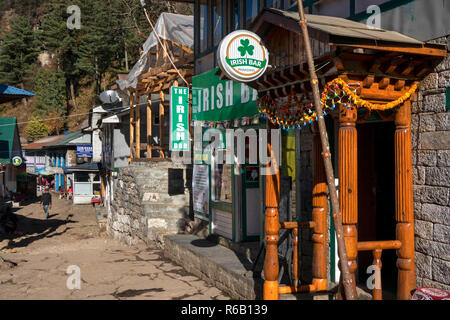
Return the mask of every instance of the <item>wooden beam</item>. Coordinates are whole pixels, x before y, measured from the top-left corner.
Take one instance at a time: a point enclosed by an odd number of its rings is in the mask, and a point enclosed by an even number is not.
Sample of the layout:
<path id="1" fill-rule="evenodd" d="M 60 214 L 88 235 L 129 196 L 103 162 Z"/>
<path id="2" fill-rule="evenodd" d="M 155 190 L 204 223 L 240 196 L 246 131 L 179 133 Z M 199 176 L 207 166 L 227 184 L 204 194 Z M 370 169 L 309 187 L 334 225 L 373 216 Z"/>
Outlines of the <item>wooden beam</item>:
<path id="1" fill-rule="evenodd" d="M 405 80 L 398 80 L 395 82 L 394 89 L 397 91 L 399 91 L 403 89 L 405 85 Z"/>
<path id="2" fill-rule="evenodd" d="M 130 90 L 130 158 L 133 159 L 134 157 L 134 150 L 133 146 L 134 142 L 134 94 L 132 90 Z"/>
<path id="3" fill-rule="evenodd" d="M 441 49 L 426 47 L 402 47 L 380 46 L 373 45 L 351 44 L 341 44 L 333 43 L 333 45 L 340 46 L 357 48 L 361 48 L 373 50 L 385 51 L 405 53 L 423 55 L 427 56 L 446 57 L 447 54 L 446 49 Z"/>
<path id="4" fill-rule="evenodd" d="M 360 94 L 361 98 L 368 100 L 375 100 L 392 101 L 397 99 L 401 97 L 404 93 L 403 91 L 383 90 L 377 89 L 375 84 L 373 87 L 369 88 L 361 88 Z"/>
<path id="5" fill-rule="evenodd" d="M 159 109 L 160 131 L 160 147 L 163 147 L 164 139 L 163 134 L 164 136 L 164 107 L 163 103 L 165 99 L 164 92 L 162 91 L 160 91 L 160 102 Z M 164 157 L 164 152 L 160 150 L 160 155 L 163 159 Z"/>
<path id="6" fill-rule="evenodd" d="M 138 95 L 136 95 L 136 127 L 135 125 L 136 131 L 136 158 L 140 158 L 140 150 L 141 152 L 140 144 L 140 96 Z"/>
<path id="7" fill-rule="evenodd" d="M 365 77 L 363 81 L 363 87 L 368 88 L 369 88 L 373 85 L 374 81 L 374 77 L 373 75 L 369 75 Z"/>
<path id="8" fill-rule="evenodd" d="M 147 158 L 152 158 L 152 148 L 151 144 L 152 134 L 152 112 L 151 108 L 152 104 L 151 98 L 151 94 L 148 94 L 147 97 L 147 140 Z"/>
<path id="9" fill-rule="evenodd" d="M 385 77 L 381 79 L 378 85 L 379 90 L 380 89 L 384 89 L 387 88 L 390 83 L 390 79 L 389 77 Z"/>
<path id="10" fill-rule="evenodd" d="M 369 72 L 374 73 L 374 72 L 378 71 L 381 66 L 381 61 L 378 59 L 377 58 L 371 66 L 369 70 Z"/>
<path id="11" fill-rule="evenodd" d="M 344 71 L 345 69 L 344 63 L 343 63 L 342 59 L 341 59 L 337 57 L 335 58 L 333 58 L 334 65 L 335 65 L 338 71 Z"/>
<path id="12" fill-rule="evenodd" d="M 415 67 L 413 63 L 411 62 L 407 64 L 405 68 L 401 71 L 401 75 L 406 76 L 410 74 L 411 74 Z"/>
<path id="13" fill-rule="evenodd" d="M 388 66 L 385 70 L 384 73 L 389 74 L 396 70 L 398 66 L 398 60 L 394 59 L 390 61 Z"/>

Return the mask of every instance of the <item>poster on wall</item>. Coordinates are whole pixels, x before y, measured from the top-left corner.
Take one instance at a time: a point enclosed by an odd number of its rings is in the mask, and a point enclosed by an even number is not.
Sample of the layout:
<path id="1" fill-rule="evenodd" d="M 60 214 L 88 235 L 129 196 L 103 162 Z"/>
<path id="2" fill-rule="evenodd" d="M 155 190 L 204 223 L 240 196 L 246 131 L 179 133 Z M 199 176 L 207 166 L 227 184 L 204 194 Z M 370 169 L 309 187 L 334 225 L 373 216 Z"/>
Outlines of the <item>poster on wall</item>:
<path id="1" fill-rule="evenodd" d="M 194 165 L 193 170 L 192 190 L 193 194 L 193 208 L 195 213 L 202 216 L 207 217 L 209 216 L 209 170 L 208 165 Z"/>
<path id="2" fill-rule="evenodd" d="M 93 146 L 91 145 L 77 145 L 76 148 L 76 156 L 79 158 L 92 158 L 93 154 Z"/>

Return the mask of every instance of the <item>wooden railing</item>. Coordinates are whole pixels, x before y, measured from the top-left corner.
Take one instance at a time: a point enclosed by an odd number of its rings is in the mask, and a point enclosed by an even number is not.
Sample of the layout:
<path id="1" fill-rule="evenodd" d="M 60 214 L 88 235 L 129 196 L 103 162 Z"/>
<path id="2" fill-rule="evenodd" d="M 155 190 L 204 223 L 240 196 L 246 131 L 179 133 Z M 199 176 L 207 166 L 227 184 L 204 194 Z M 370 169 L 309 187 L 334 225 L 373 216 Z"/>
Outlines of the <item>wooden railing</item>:
<path id="1" fill-rule="evenodd" d="M 375 285 L 372 290 L 372 300 L 382 300 L 381 270 L 382 266 L 381 258 L 383 250 L 390 250 L 395 249 L 395 250 L 399 249 L 402 245 L 400 241 L 396 240 L 389 240 L 385 241 L 363 241 L 357 243 L 357 251 L 372 251 L 373 257 L 373 265 L 378 269 L 375 269 Z"/>
<path id="2" fill-rule="evenodd" d="M 280 222 L 281 229 L 291 230 L 293 234 L 293 257 L 292 266 L 293 286 L 279 286 L 279 294 L 295 293 L 304 292 L 315 292 L 319 289 L 313 284 L 303 285 L 299 285 L 299 266 L 298 247 L 299 243 L 298 239 L 299 229 L 313 229 L 317 224 L 313 221 L 304 222 L 290 221 L 285 222 Z"/>

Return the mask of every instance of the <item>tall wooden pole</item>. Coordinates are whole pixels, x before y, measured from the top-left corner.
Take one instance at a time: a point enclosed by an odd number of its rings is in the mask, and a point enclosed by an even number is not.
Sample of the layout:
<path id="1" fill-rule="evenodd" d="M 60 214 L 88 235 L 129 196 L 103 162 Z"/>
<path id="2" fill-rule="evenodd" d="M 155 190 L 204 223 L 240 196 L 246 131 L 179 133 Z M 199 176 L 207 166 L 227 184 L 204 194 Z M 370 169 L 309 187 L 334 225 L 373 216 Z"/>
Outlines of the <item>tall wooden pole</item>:
<path id="1" fill-rule="evenodd" d="M 304 42 L 311 80 L 310 80 L 313 91 L 314 102 L 318 120 L 319 129 L 322 145 L 322 152 L 327 180 L 329 190 L 332 204 L 333 215 L 337 237 L 338 247 L 338 252 L 341 264 L 341 269 L 346 299 L 351 300 L 355 299 L 352 287 L 353 281 L 349 270 L 347 254 L 343 234 L 343 229 L 335 185 L 333 169 L 331 161 L 331 156 L 327 134 L 320 100 L 320 96 L 318 84 L 318 80 L 316 75 L 307 27 L 302 1 L 298 1 L 298 6 L 300 21 L 300 25 L 304 39 Z"/>

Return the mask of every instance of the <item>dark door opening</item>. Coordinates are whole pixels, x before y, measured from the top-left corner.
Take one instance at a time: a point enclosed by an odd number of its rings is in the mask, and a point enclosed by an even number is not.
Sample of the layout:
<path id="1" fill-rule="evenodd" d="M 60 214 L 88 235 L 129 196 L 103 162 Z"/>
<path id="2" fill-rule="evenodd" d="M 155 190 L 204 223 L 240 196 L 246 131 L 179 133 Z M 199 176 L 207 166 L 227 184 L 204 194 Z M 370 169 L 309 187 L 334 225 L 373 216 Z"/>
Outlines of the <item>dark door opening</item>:
<path id="1" fill-rule="evenodd" d="M 357 124 L 358 136 L 358 241 L 395 240 L 395 161 L 394 140 L 395 126 L 393 122 L 382 122 L 378 123 Z M 384 250 L 382 254 L 382 288 L 386 298 L 395 294 L 397 277 L 396 258 L 396 250 Z M 367 280 L 373 273 L 367 273 L 367 268 L 372 265 L 373 257 L 372 252 L 358 252 L 358 279 L 361 286 L 365 288 Z"/>

